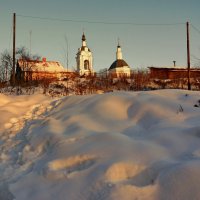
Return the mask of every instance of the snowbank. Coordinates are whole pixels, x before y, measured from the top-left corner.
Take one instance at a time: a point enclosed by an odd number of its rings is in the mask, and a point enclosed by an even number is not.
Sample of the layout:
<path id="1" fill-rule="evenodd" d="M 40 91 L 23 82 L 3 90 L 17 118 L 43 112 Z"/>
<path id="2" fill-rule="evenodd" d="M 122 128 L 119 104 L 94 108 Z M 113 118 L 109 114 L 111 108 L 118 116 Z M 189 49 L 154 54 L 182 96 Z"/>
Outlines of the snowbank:
<path id="1" fill-rule="evenodd" d="M 200 107 L 194 107 L 198 102 L 200 98 L 199 92 L 192 92 L 177 90 L 159 90 L 146 92 L 118 92 L 96 95 L 66 97 L 58 100 L 51 100 L 46 97 L 38 95 L 30 96 L 23 96 L 14 98 L 2 95 L 0 97 L 1 132 L 0 137 L 0 170 L 1 176 L 0 183 L 0 199 L 35 200 L 67 199 L 72 200 L 116 200 L 120 199 L 127 200 L 137 199 L 146 200 L 179 199 L 183 200 L 194 199 L 200 199 L 200 193 L 198 188 L 200 177 L 199 169 L 200 165 Z"/>

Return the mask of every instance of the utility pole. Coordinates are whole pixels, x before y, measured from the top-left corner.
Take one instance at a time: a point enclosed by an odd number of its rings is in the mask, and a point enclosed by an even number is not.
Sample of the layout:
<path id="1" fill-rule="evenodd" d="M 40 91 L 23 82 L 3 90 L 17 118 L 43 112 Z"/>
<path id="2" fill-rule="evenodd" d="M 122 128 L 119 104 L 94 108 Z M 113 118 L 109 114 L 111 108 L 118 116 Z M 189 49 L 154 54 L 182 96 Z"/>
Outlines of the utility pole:
<path id="1" fill-rule="evenodd" d="M 15 46 L 16 42 L 16 13 L 14 13 L 13 16 L 13 62 L 12 77 L 12 84 L 15 85 L 15 53 L 16 49 L 15 51 L 16 45 Z"/>
<path id="2" fill-rule="evenodd" d="M 32 31 L 31 29 L 29 33 L 30 35 L 30 55 L 31 57 L 31 52 L 32 48 L 31 50 L 32 38 Z"/>
<path id="3" fill-rule="evenodd" d="M 187 36 L 187 71 L 188 85 L 188 90 L 191 90 L 190 75 L 190 45 L 189 30 L 189 22 L 186 22 Z"/>
<path id="4" fill-rule="evenodd" d="M 69 45 L 67 36 L 65 34 L 65 40 L 67 47 L 66 51 L 67 50 L 66 56 L 65 54 L 66 58 L 67 72 L 67 77 L 68 75 L 67 80 L 67 94 L 68 92 L 68 87 L 69 89 L 68 85 L 69 73 L 68 74 L 69 66 Z"/>
<path id="5" fill-rule="evenodd" d="M 67 37 L 66 36 L 67 48 L 67 71 L 68 73 L 69 63 L 69 46 Z"/>

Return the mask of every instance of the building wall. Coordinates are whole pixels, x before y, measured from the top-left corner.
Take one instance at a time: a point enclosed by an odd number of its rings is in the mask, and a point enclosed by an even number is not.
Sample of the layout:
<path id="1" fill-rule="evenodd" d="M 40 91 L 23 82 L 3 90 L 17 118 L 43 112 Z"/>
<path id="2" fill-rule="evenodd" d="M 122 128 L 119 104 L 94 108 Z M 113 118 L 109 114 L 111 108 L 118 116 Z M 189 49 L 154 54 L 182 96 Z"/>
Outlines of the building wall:
<path id="1" fill-rule="evenodd" d="M 76 76 L 75 72 L 47 72 L 31 71 L 22 71 L 20 77 L 19 82 L 20 80 L 27 81 L 42 80 L 53 79 L 60 80 L 70 77 Z"/>
<path id="2" fill-rule="evenodd" d="M 188 73 L 187 69 L 181 69 L 165 68 L 150 68 L 150 78 L 159 79 L 174 79 L 183 78 L 187 78 L 188 74 Z M 200 77 L 200 69 L 191 69 L 190 72 L 190 77 L 193 78 Z"/>
<path id="3" fill-rule="evenodd" d="M 52 79 L 59 79 L 63 76 L 62 75 L 61 73 L 57 73 L 43 72 L 38 72 L 34 71 L 36 72 L 30 71 L 24 71 L 23 74 L 23 80 L 28 81 L 33 80 L 37 80 Z"/>
<path id="4" fill-rule="evenodd" d="M 130 77 L 131 71 L 130 73 L 130 68 L 128 67 L 118 67 L 120 68 L 116 68 L 109 70 L 109 75 L 115 78 L 124 77 Z"/>

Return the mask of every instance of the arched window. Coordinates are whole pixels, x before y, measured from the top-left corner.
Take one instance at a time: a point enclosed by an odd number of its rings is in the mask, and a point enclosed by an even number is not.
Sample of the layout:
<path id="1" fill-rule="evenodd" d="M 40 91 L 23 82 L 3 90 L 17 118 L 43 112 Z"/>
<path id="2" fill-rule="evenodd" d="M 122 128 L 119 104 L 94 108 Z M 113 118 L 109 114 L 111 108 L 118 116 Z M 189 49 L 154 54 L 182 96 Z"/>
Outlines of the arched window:
<path id="1" fill-rule="evenodd" d="M 84 69 L 87 70 L 89 69 L 89 62 L 90 61 L 86 60 L 84 62 Z"/>

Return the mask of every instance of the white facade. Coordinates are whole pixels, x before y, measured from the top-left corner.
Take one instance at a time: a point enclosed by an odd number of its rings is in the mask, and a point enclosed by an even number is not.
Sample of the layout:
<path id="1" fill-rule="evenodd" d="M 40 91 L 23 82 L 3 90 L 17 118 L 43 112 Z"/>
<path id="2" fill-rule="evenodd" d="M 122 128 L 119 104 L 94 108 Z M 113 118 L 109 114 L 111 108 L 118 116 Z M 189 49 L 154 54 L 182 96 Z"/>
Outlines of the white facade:
<path id="1" fill-rule="evenodd" d="M 118 43 L 116 55 L 116 61 L 113 62 L 109 69 L 109 75 L 113 77 L 130 77 L 131 73 L 131 70 L 127 63 L 123 60 L 122 56 L 122 52 L 121 47 Z"/>
<path id="2" fill-rule="evenodd" d="M 130 68 L 127 66 L 122 66 L 124 67 L 116 68 L 109 70 L 109 75 L 112 75 L 110 76 L 118 78 L 121 77 L 130 77 L 131 73 Z"/>
<path id="3" fill-rule="evenodd" d="M 87 75 L 92 74 L 94 73 L 93 68 L 93 60 L 92 53 L 88 47 L 87 48 L 86 39 L 84 34 L 83 32 L 82 39 L 82 44 L 81 48 L 78 49 L 78 53 L 76 55 L 77 70 L 80 76 L 81 75 Z"/>

